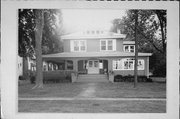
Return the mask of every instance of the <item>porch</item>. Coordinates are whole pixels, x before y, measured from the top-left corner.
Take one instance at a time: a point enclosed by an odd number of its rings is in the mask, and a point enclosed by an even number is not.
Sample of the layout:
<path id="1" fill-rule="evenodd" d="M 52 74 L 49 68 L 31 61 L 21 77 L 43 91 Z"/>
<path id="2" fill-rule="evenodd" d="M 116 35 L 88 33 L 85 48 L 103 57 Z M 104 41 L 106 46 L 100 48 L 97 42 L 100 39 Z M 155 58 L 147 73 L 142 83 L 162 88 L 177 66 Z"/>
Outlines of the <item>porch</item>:
<path id="1" fill-rule="evenodd" d="M 52 58 L 50 59 L 44 59 L 43 61 L 44 79 L 47 80 L 56 79 L 58 80 L 63 77 L 64 79 L 67 78 L 71 78 L 71 81 L 74 82 L 108 82 L 108 61 L 107 59 L 91 58 L 86 58 L 74 59 L 76 58 L 68 59 Z"/>

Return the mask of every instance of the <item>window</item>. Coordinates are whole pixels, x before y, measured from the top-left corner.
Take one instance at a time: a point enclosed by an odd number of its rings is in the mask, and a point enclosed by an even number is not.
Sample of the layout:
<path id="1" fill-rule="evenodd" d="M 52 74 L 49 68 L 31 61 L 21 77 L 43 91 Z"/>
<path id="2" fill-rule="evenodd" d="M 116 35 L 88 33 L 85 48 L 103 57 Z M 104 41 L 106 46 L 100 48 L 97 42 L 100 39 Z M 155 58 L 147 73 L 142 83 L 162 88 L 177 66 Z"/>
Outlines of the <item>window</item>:
<path id="1" fill-rule="evenodd" d="M 112 40 L 108 40 L 108 50 L 112 50 L 113 45 Z"/>
<path id="2" fill-rule="evenodd" d="M 94 61 L 94 67 L 98 67 L 98 61 Z"/>
<path id="3" fill-rule="evenodd" d="M 135 46 L 133 45 L 124 45 L 124 52 L 135 52 Z"/>
<path id="4" fill-rule="evenodd" d="M 79 42 L 78 41 L 74 41 L 74 51 L 79 51 Z"/>
<path id="5" fill-rule="evenodd" d="M 89 61 L 89 67 L 92 67 L 93 65 L 93 61 Z"/>
<path id="6" fill-rule="evenodd" d="M 82 51 L 86 51 L 86 40 L 72 40 L 71 43 L 71 51 L 79 52 Z"/>
<path id="7" fill-rule="evenodd" d="M 73 61 L 69 60 L 66 61 L 67 65 L 67 70 L 73 70 Z"/>
<path id="8" fill-rule="evenodd" d="M 130 58 L 124 58 L 126 59 L 121 59 L 113 60 L 113 70 L 134 70 L 134 59 Z M 138 62 L 138 70 L 144 70 L 144 60 L 143 59 L 139 59 Z"/>
<path id="9" fill-rule="evenodd" d="M 100 47 L 101 49 L 99 50 L 104 51 L 112 51 L 116 50 L 116 40 L 114 39 L 107 39 L 103 40 L 100 40 Z"/>
<path id="10" fill-rule="evenodd" d="M 106 50 L 106 41 L 101 41 L 101 50 Z"/>

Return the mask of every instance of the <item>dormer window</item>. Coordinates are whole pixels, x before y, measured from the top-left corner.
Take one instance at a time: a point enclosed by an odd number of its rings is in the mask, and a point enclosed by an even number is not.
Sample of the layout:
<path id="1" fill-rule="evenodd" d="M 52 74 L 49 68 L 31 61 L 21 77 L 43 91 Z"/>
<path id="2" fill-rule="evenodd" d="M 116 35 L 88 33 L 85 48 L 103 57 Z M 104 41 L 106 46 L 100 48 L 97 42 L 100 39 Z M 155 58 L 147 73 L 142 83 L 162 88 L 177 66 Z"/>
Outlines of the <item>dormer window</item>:
<path id="1" fill-rule="evenodd" d="M 77 52 L 81 52 L 86 51 L 86 40 L 72 40 L 71 43 L 71 51 Z"/>
<path id="2" fill-rule="evenodd" d="M 133 45 L 124 45 L 124 52 L 135 52 L 135 46 Z"/>
<path id="3" fill-rule="evenodd" d="M 99 30 L 98 31 L 97 29 L 96 34 L 99 34 Z"/>

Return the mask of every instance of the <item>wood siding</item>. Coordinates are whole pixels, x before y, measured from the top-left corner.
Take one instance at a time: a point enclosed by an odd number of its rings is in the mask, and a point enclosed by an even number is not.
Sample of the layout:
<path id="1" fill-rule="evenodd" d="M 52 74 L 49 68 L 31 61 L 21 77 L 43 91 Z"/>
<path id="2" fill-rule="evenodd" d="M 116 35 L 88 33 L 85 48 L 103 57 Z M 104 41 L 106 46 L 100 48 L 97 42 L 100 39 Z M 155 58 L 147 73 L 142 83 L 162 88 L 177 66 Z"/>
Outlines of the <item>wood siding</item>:
<path id="1" fill-rule="evenodd" d="M 85 49 L 87 49 L 86 52 L 100 52 L 100 40 L 102 39 L 86 39 L 88 40 L 84 39 L 85 40 L 86 40 L 87 45 L 86 43 L 87 48 Z M 123 49 L 123 39 L 116 39 L 116 44 L 115 48 L 116 46 L 116 51 L 121 51 L 122 53 Z M 71 52 L 70 40 L 64 40 L 64 52 Z"/>

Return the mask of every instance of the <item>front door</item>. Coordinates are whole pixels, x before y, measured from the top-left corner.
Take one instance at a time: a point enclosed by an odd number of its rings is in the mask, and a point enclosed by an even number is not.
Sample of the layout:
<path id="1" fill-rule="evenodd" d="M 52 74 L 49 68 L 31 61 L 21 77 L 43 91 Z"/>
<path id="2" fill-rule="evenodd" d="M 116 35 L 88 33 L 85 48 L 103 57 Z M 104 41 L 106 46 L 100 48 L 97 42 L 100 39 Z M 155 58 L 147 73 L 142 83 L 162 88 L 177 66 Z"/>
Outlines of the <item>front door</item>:
<path id="1" fill-rule="evenodd" d="M 89 60 L 88 63 L 88 74 L 99 74 L 99 61 L 97 60 Z"/>

